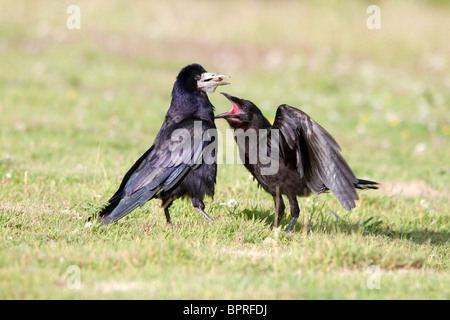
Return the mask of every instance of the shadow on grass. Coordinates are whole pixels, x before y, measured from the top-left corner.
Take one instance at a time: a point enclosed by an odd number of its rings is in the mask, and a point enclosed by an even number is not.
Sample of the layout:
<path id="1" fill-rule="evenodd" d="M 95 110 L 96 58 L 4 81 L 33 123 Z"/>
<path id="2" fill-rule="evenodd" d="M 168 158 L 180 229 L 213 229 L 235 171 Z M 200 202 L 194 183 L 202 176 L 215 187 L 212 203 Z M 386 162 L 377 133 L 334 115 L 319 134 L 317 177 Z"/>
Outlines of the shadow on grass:
<path id="1" fill-rule="evenodd" d="M 439 232 L 433 231 L 426 229 L 421 230 L 407 231 L 397 231 L 393 230 L 391 237 L 397 239 L 405 239 L 413 242 L 419 244 L 426 244 L 439 245 L 444 244 L 450 242 L 450 232 L 445 231 Z"/>
<path id="2" fill-rule="evenodd" d="M 258 220 L 262 222 L 268 226 L 268 227 L 273 228 L 274 224 L 274 212 L 271 210 L 264 210 L 258 209 L 254 208 L 256 209 L 244 209 L 242 213 L 248 220 Z"/>
<path id="3" fill-rule="evenodd" d="M 450 231 L 434 231 L 426 229 L 407 230 L 403 229 L 396 230 L 391 228 L 388 224 L 376 218 L 372 217 L 356 220 L 351 220 L 352 212 L 347 213 L 345 216 L 341 217 L 331 210 L 324 203 L 320 205 L 315 205 L 307 209 L 303 208 L 293 232 L 316 233 L 323 233 L 328 234 L 339 233 L 350 234 L 359 233 L 363 235 L 383 236 L 389 239 L 396 240 L 400 239 L 410 241 L 419 244 L 441 245 L 450 242 Z M 248 220 L 255 220 L 260 222 L 270 228 L 274 228 L 274 218 L 275 212 L 274 208 L 262 209 L 259 206 L 251 209 L 245 209 L 239 214 L 230 209 L 229 214 L 236 215 L 242 214 Z M 102 208 L 102 204 L 94 203 L 89 203 L 84 209 L 87 213 L 87 221 L 96 221 L 98 211 Z M 286 231 L 291 221 L 291 217 L 289 211 L 289 207 L 287 207 L 283 218 L 281 222 L 281 228 Z"/>
<path id="4" fill-rule="evenodd" d="M 341 218 L 331 210 L 324 207 L 324 206 L 312 208 L 311 213 L 301 213 L 293 232 L 335 233 L 342 233 L 346 234 L 359 233 L 364 235 L 381 236 L 391 239 L 404 239 L 419 244 L 424 244 L 441 245 L 450 242 L 450 232 L 446 231 L 434 231 L 426 229 L 410 230 L 394 230 L 381 220 L 371 217 L 365 219 L 351 220 L 351 212 Z M 274 209 L 264 210 L 255 208 L 253 209 L 246 209 L 242 212 L 245 217 L 250 220 L 259 220 L 264 223 L 270 228 L 274 227 Z M 286 231 L 291 221 L 288 207 L 284 216 L 281 222 L 281 228 Z"/>

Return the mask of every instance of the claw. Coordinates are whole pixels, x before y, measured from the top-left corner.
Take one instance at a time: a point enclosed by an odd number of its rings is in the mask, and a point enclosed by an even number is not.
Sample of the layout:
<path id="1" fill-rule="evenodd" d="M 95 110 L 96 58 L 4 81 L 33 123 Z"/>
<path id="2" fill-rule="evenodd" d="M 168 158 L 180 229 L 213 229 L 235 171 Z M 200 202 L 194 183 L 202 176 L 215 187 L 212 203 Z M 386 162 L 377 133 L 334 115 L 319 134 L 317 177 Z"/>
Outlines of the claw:
<path id="1" fill-rule="evenodd" d="M 292 219 L 287 232 L 292 232 L 296 223 L 298 218 L 296 217 L 295 217 Z"/>
<path id="2" fill-rule="evenodd" d="M 208 214 L 201 209 L 199 208 L 194 208 L 195 210 L 201 214 L 204 218 L 213 223 L 214 221 Z"/>

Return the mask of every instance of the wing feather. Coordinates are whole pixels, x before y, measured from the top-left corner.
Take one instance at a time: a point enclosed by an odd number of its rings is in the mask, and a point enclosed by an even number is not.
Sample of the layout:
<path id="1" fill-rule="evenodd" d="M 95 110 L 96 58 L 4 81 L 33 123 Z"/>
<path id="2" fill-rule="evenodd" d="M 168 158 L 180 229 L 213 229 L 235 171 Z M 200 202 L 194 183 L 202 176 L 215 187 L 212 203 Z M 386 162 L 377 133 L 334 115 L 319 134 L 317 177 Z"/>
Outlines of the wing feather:
<path id="1" fill-rule="evenodd" d="M 194 124 L 192 120 L 186 120 L 177 124 L 177 127 L 184 128 L 182 133 L 183 137 L 182 141 L 188 143 L 183 145 L 180 150 L 180 140 L 174 141 L 169 133 L 174 132 L 173 128 L 169 128 L 163 132 L 159 133 L 153 145 L 133 166 L 126 174 L 121 184 L 120 188 L 109 202 L 115 201 L 119 201 L 111 211 L 105 213 L 102 220 L 105 225 L 118 220 L 138 207 L 143 206 L 146 202 L 155 197 L 162 192 L 172 190 L 191 170 L 195 170 L 199 163 L 203 153 L 204 148 L 212 142 L 203 140 L 200 136 L 201 141 L 194 141 L 198 138 L 194 134 Z"/>
<path id="2" fill-rule="evenodd" d="M 296 167 L 300 177 L 305 179 L 308 187 L 316 194 L 320 193 L 328 189 L 334 194 L 344 207 L 348 210 L 355 207 L 354 201 L 359 199 L 354 186 L 358 183 L 358 180 L 340 153 L 341 149 L 335 139 L 323 128 L 302 111 L 288 105 L 281 105 L 277 111 L 273 127 L 280 130 L 282 139 L 287 143 L 280 143 L 281 153 L 282 156 L 290 152 L 294 151 L 296 155 Z"/>

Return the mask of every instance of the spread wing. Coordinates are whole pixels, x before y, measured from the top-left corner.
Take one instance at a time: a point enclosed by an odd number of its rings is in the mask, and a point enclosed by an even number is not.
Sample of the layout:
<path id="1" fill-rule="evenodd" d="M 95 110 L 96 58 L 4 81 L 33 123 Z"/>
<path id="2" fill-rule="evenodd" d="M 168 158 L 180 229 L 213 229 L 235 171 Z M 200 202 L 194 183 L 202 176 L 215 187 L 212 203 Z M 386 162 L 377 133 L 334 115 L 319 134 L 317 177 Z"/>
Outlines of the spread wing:
<path id="1" fill-rule="evenodd" d="M 334 139 L 327 131 L 314 121 L 304 112 L 288 105 L 281 105 L 277 111 L 273 127 L 280 130 L 280 153 L 284 160 L 293 162 L 297 169 L 299 175 L 306 180 L 307 185 L 314 193 L 318 194 L 328 189 L 334 194 L 341 203 L 345 209 L 349 210 L 355 207 L 355 202 L 358 198 L 355 188 L 358 182 L 358 180 L 340 153 L 341 150 L 338 144 Z"/>
<path id="2" fill-rule="evenodd" d="M 110 200 L 108 205 L 100 212 L 103 224 L 108 224 L 120 219 L 138 207 L 143 206 L 146 202 L 160 194 L 162 192 L 169 191 L 180 183 L 191 170 L 194 170 L 201 163 L 203 151 L 207 145 L 214 142 L 203 140 L 203 136 L 194 131 L 194 124 L 192 120 L 186 120 L 169 127 L 160 131 L 153 145 L 131 168 L 124 177 L 122 182 L 118 190 Z"/>

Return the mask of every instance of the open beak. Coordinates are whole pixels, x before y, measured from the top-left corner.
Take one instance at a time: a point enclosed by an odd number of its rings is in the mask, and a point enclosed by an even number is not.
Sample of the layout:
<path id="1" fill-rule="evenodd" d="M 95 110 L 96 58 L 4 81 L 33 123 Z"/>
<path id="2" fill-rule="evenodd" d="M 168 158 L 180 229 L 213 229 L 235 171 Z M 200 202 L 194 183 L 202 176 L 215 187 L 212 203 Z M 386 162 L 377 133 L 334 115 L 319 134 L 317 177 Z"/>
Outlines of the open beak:
<path id="1" fill-rule="evenodd" d="M 217 87 L 217 86 L 230 84 L 228 82 L 224 82 L 222 78 L 231 78 L 228 75 L 219 73 L 208 73 L 206 72 L 202 74 L 200 79 L 197 83 L 197 87 L 201 90 L 205 92 L 210 93 L 214 92 Z"/>
<path id="2" fill-rule="evenodd" d="M 216 116 L 215 115 L 215 119 L 220 118 L 239 118 L 241 114 L 241 112 L 239 106 L 239 101 L 240 99 L 223 92 L 220 93 L 225 96 L 232 104 L 232 108 L 231 111 L 220 114 Z"/>

